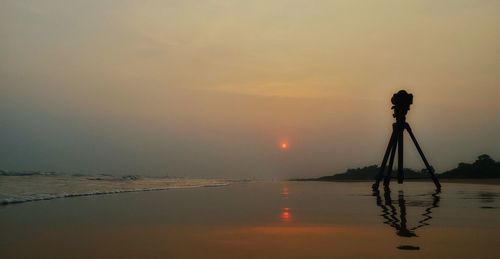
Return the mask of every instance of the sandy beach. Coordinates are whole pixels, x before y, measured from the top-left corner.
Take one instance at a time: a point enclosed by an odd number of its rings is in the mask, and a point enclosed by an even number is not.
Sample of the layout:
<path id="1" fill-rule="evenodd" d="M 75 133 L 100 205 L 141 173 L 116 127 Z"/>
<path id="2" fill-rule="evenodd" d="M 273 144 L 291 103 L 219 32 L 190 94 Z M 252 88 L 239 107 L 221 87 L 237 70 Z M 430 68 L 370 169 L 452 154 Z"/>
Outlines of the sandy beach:
<path id="1" fill-rule="evenodd" d="M 2 231 L 0 238 L 0 258 L 293 258 L 421 258 L 496 258 L 497 245 L 500 238 L 500 200 L 500 187 L 492 185 L 445 183 L 442 193 L 435 194 L 429 183 L 406 183 L 402 186 L 395 185 L 392 193 L 375 195 L 371 193 L 369 183 L 275 182 L 261 182 L 212 187 L 67 198 L 10 205 L 0 207 L 0 224 Z"/>

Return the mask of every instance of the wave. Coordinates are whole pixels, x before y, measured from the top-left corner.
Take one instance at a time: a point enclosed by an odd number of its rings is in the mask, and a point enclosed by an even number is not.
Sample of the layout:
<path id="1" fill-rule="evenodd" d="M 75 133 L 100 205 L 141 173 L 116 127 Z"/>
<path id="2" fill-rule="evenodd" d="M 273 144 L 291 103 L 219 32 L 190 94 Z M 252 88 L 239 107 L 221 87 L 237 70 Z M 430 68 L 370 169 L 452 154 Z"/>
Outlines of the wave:
<path id="1" fill-rule="evenodd" d="M 8 171 L 0 170 L 0 176 L 55 176 L 59 174 L 55 172 L 40 172 L 38 171 L 34 172 L 30 171 L 22 172 Z"/>
<path id="2" fill-rule="evenodd" d="M 3 189 L 0 193 L 0 205 L 8 205 L 37 201 L 86 196 L 103 195 L 135 192 L 158 191 L 173 189 L 226 186 L 240 181 L 234 180 L 194 179 L 178 179 L 150 178 L 129 180 L 121 179 L 121 182 L 116 179 L 86 178 L 70 176 L 62 177 L 51 177 L 35 175 L 30 178 L 25 176 L 21 177 L 9 177 L 9 181 L 4 181 L 0 185 Z"/>
<path id="3" fill-rule="evenodd" d="M 129 190 L 123 190 L 101 191 L 90 192 L 78 193 L 73 193 L 51 194 L 37 194 L 36 197 L 29 197 L 9 198 L 5 198 L 0 201 L 0 205 L 6 205 L 20 203 L 30 202 L 34 201 L 49 200 L 63 198 L 98 195 L 115 194 L 133 192 L 158 191 L 166 190 L 171 189 L 192 188 L 207 187 L 217 187 L 229 185 L 229 183 L 224 184 L 211 184 L 199 186 L 179 187 L 174 187 L 174 186 L 162 188 L 148 188 Z"/>

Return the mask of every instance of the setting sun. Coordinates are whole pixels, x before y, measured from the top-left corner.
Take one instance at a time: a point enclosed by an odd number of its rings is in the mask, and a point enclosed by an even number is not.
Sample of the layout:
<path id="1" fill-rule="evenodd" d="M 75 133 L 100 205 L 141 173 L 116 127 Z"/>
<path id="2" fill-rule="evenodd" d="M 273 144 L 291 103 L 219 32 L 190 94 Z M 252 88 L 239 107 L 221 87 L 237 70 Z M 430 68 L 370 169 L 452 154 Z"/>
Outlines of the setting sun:
<path id="1" fill-rule="evenodd" d="M 282 142 L 280 146 L 281 148 L 281 149 L 285 150 L 289 148 L 289 144 L 285 142 L 283 144 Z"/>

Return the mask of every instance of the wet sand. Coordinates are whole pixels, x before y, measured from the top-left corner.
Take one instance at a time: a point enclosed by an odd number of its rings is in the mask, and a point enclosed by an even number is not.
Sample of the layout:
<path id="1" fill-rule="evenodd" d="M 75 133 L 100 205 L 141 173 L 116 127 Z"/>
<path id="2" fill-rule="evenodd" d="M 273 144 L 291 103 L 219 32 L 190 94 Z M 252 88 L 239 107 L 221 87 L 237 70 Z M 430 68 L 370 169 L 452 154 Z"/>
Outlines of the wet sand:
<path id="1" fill-rule="evenodd" d="M 448 183 L 444 183 L 443 192 L 435 194 L 430 183 L 409 183 L 394 186 L 390 194 L 381 193 L 373 196 L 368 183 L 278 182 L 239 184 L 222 187 L 190 189 L 73 198 L 27 203 L 0 207 L 0 258 L 402 258 L 498 258 L 497 248 L 500 241 L 500 186 Z M 418 248 L 418 250 L 403 250 L 399 248 Z"/>
<path id="2" fill-rule="evenodd" d="M 442 183 L 451 183 L 470 184 L 491 185 L 500 185 L 500 178 L 496 178 L 474 179 L 454 179 L 448 178 L 446 179 L 440 179 L 438 180 Z M 324 182 L 360 182 L 373 183 L 373 180 L 339 180 L 335 181 L 321 181 Z M 405 182 L 427 182 L 431 183 L 433 182 L 429 179 L 406 179 Z M 313 180 L 292 180 L 295 181 L 315 181 Z M 392 182 L 396 182 L 395 178 Z"/>
<path id="3" fill-rule="evenodd" d="M 439 181 L 446 183 L 462 183 L 467 184 L 465 183 L 474 184 L 493 185 L 500 185 L 500 179 L 498 178 L 494 178 L 496 179 L 442 179 Z"/>

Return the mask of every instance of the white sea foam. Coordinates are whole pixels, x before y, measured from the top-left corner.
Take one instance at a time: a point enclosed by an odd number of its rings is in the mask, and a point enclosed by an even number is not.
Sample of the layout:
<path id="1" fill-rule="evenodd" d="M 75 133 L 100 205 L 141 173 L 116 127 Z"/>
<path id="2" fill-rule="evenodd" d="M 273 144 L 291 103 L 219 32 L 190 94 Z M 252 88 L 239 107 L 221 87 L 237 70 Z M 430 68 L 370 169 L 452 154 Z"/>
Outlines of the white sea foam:
<path id="1" fill-rule="evenodd" d="M 215 187 L 227 185 L 235 182 L 234 180 L 222 179 L 197 179 L 175 178 L 148 178 L 126 177 L 116 177 L 104 175 L 96 176 L 45 175 L 31 175 L 11 176 L 0 176 L 0 205 L 4 205 L 61 198 L 122 193 L 131 192 L 156 191 L 179 188 Z"/>

